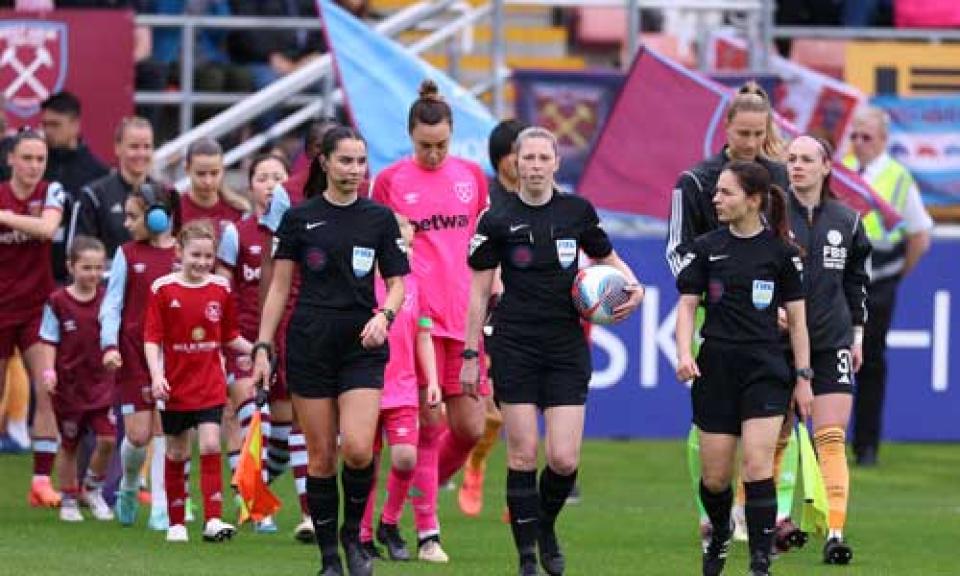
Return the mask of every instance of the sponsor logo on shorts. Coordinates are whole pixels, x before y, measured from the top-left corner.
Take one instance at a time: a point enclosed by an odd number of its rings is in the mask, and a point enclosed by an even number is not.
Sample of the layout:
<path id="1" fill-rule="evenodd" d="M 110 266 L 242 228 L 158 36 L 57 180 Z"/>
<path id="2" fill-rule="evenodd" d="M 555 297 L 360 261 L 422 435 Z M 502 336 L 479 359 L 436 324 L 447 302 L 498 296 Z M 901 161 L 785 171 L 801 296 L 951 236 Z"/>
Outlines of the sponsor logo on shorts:
<path id="1" fill-rule="evenodd" d="M 774 290 L 774 281 L 754 280 L 752 290 L 752 303 L 757 310 L 764 310 L 769 307 L 773 300 Z"/>
<path id="2" fill-rule="evenodd" d="M 375 258 L 375 250 L 371 248 L 359 246 L 353 246 L 352 266 L 354 274 L 357 278 L 361 278 L 369 274 L 372 269 Z"/>
<path id="3" fill-rule="evenodd" d="M 576 261 L 577 253 L 577 243 L 575 239 L 563 238 L 565 239 L 556 239 L 556 245 L 558 258 L 560 265 L 564 268 L 568 268 Z"/>

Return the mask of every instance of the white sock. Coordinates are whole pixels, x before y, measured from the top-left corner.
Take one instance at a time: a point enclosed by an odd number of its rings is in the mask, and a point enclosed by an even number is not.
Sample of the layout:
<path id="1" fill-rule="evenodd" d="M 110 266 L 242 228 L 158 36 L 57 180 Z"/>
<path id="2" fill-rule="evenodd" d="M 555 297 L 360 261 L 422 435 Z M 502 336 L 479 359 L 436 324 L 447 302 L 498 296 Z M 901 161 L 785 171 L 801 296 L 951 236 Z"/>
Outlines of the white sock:
<path id="1" fill-rule="evenodd" d="M 120 490 L 133 491 L 137 491 L 139 487 L 139 481 L 140 471 L 146 458 L 146 447 L 135 447 L 125 436 L 121 446 L 121 465 L 123 470 L 120 485 Z"/>
<path id="2" fill-rule="evenodd" d="M 831 539 L 836 538 L 840 540 L 842 540 L 843 539 L 842 534 L 842 530 L 832 529 L 830 529 L 828 535 L 828 540 Z"/>
<path id="3" fill-rule="evenodd" d="M 8 420 L 7 425 L 7 434 L 21 446 L 24 447 L 30 447 L 31 441 L 27 420 Z"/>
<path id="4" fill-rule="evenodd" d="M 167 503 L 164 479 L 165 455 L 165 437 L 161 435 L 153 437 L 152 446 L 153 449 L 150 468 L 151 509 L 156 510 L 161 509 L 165 511 Z"/>

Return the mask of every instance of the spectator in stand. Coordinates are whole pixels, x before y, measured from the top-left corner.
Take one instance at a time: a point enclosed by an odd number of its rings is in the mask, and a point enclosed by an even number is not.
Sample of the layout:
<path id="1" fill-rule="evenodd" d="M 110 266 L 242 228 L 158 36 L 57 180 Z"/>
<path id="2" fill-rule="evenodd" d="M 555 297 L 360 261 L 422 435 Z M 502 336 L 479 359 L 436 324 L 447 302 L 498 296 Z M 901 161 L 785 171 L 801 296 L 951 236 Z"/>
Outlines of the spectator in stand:
<path id="1" fill-rule="evenodd" d="M 893 0 L 846 0 L 842 2 L 841 26 L 848 27 L 893 26 Z"/>
<path id="2" fill-rule="evenodd" d="M 107 174 L 109 170 L 89 149 L 81 140 L 81 102 L 73 93 L 63 91 L 52 95 L 41 104 L 41 125 L 49 150 L 44 180 L 61 182 L 66 194 L 63 216 L 60 227 L 53 239 L 52 258 L 54 277 L 58 284 L 65 284 L 69 276 L 66 267 L 66 247 L 69 243 L 75 221 L 74 211 L 82 186 Z"/>
<path id="3" fill-rule="evenodd" d="M 224 41 L 227 36 L 227 31 L 202 27 L 196 31 L 196 47 L 194 57 L 194 90 L 198 92 L 249 92 L 252 87 L 249 72 L 233 64 L 225 49 Z M 145 80 L 151 89 L 162 89 L 169 85 L 179 84 L 182 49 L 182 31 L 175 27 L 157 27 L 152 29 L 151 56 L 140 61 L 138 68 L 148 75 Z M 172 15 L 231 16 L 230 6 L 228 0 L 139 0 L 142 4 L 138 12 L 142 13 Z M 153 122 L 159 133 L 157 140 L 162 142 L 176 135 L 176 121 L 167 116 L 163 122 Z M 197 107 L 196 121 L 200 121 L 213 115 L 220 108 L 212 107 Z M 142 75 L 137 81 L 145 81 Z"/>

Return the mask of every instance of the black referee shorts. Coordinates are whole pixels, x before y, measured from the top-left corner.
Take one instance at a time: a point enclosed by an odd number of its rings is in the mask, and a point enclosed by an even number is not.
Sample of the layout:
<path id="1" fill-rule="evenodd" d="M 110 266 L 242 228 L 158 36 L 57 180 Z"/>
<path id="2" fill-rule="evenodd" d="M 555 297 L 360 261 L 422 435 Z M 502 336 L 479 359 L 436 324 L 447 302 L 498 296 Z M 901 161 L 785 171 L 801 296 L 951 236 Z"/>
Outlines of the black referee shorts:
<path id="1" fill-rule="evenodd" d="M 309 398 L 337 398 L 341 393 L 358 388 L 382 389 L 385 366 L 389 358 L 389 350 L 387 342 L 375 349 L 366 349 L 361 346 L 360 335 L 364 326 L 371 316 L 367 314 L 333 316 L 315 312 L 298 310 L 292 317 L 287 331 L 286 368 L 287 387 L 290 393 Z"/>
<path id="2" fill-rule="evenodd" d="M 216 406 L 214 407 L 190 411 L 160 410 L 161 425 L 164 435 L 177 436 L 190 429 L 195 428 L 200 424 L 209 423 L 220 425 L 222 421 L 223 411 L 223 406 Z"/>
<path id="3" fill-rule="evenodd" d="M 591 357 L 584 333 L 579 323 L 575 321 L 565 325 L 543 325 L 496 322 L 492 333 L 486 340 L 490 356 L 495 398 L 497 402 L 511 404 L 534 404 L 543 409 L 555 406 L 584 405 L 587 399 L 589 382 L 592 372 Z"/>
<path id="4" fill-rule="evenodd" d="M 812 389 L 815 396 L 834 393 L 840 393 L 853 394 L 854 376 L 852 364 L 852 356 L 850 350 L 845 348 L 823 350 L 811 351 L 811 367 L 814 372 L 814 378 L 812 382 Z M 792 374 L 794 371 L 792 354 L 788 352 L 787 358 Z"/>
<path id="5" fill-rule="evenodd" d="M 705 432 L 740 436 L 742 422 L 751 419 L 785 415 L 792 397 L 794 381 L 785 358 L 778 345 L 765 349 L 750 345 L 731 345 L 705 341 L 700 350 L 697 361 L 701 376 L 695 380 L 691 392 L 694 424 Z"/>

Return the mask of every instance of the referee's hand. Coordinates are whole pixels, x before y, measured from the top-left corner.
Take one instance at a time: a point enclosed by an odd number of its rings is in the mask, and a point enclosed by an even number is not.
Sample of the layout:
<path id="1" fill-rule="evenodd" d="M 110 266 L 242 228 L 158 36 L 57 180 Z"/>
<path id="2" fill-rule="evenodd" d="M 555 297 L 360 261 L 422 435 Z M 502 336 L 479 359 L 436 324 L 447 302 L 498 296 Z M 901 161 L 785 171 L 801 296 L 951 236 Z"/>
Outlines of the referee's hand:
<path id="1" fill-rule="evenodd" d="M 476 398 L 477 396 L 477 389 L 479 381 L 479 362 L 477 358 L 463 359 L 460 375 L 460 383 L 463 394 Z"/>
<path id="2" fill-rule="evenodd" d="M 814 397 L 810 381 L 803 378 L 797 378 L 794 393 L 794 401 L 802 421 L 806 422 L 811 417 Z"/>
<path id="3" fill-rule="evenodd" d="M 676 374 L 679 381 L 683 382 L 687 382 L 695 378 L 700 376 L 699 368 L 692 356 L 688 355 L 681 355 L 678 359 Z"/>
<path id="4" fill-rule="evenodd" d="M 629 284 L 622 289 L 630 294 L 627 301 L 614 309 L 613 322 L 616 323 L 625 319 L 637 309 L 643 298 L 644 294 L 644 287 L 640 284 Z"/>
<path id="5" fill-rule="evenodd" d="M 255 385 L 267 391 L 269 390 L 272 368 L 270 359 L 268 354 L 264 352 L 255 355 L 253 364 L 252 379 Z"/>
<path id="6" fill-rule="evenodd" d="M 372 349 L 382 346 L 386 340 L 389 327 L 389 324 L 384 314 L 378 312 L 366 323 L 360 335 L 361 345 L 366 349 Z"/>

